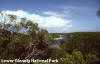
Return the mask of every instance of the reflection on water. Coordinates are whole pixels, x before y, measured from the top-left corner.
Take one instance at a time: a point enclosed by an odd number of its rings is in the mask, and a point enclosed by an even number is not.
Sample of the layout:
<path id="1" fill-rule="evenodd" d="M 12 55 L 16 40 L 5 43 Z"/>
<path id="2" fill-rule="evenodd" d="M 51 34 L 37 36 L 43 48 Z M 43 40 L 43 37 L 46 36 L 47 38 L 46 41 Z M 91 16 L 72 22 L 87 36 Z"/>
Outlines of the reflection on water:
<path id="1" fill-rule="evenodd" d="M 61 40 L 68 41 L 68 37 L 60 37 L 61 39 L 53 41 L 50 43 L 50 47 L 55 47 L 59 48 L 61 43 L 60 44 Z"/>

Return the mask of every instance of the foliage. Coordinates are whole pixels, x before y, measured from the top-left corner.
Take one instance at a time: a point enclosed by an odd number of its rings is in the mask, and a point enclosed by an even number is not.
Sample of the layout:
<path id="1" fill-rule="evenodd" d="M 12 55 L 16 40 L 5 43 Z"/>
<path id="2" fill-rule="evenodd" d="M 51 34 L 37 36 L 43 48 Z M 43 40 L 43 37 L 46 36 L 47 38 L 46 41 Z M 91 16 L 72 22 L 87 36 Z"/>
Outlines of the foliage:
<path id="1" fill-rule="evenodd" d="M 99 52 L 100 54 L 100 42 L 99 44 L 100 40 L 100 33 L 98 32 L 80 32 L 76 33 L 73 33 L 69 35 L 73 37 L 70 37 L 70 38 L 67 42 L 62 44 L 61 46 L 63 46 L 61 48 L 70 53 L 71 52 L 75 49 L 79 50 L 84 54 L 88 54 L 89 53 L 94 54 L 99 57 L 100 57 Z"/>
<path id="2" fill-rule="evenodd" d="M 97 57 L 95 56 L 97 55 L 89 54 L 87 55 L 86 56 L 86 63 L 89 64 L 95 63 L 100 61 L 100 59 Z"/>
<path id="3" fill-rule="evenodd" d="M 100 61 L 100 60 L 97 56 L 96 58 L 96 55 L 90 54 L 86 55 L 86 60 L 85 58 L 84 60 L 85 56 L 79 51 L 75 50 L 71 53 L 73 54 L 66 54 L 66 56 L 62 58 L 60 58 L 60 59 L 62 63 L 63 64 L 90 64 L 94 63 L 94 64 L 99 61 Z"/>
<path id="4" fill-rule="evenodd" d="M 46 42 L 49 42 L 48 33 L 48 31 L 39 28 L 37 23 L 35 23 L 32 21 L 28 20 L 25 18 L 19 18 L 21 21 L 20 23 L 16 23 L 17 20 L 16 20 L 18 17 L 15 15 L 8 14 L 4 13 L 1 12 L 0 14 L 3 19 L 5 20 L 1 22 L 3 23 L 0 23 L 0 58 L 11 59 L 11 58 L 13 59 L 15 58 L 24 59 L 28 58 L 26 59 L 35 58 L 41 58 L 45 59 L 49 57 L 47 55 L 48 53 L 48 43 Z M 23 29 L 25 28 L 27 30 L 29 30 L 24 33 L 19 32 Z M 7 17 L 9 20 L 8 24 L 7 22 Z M 6 16 L 4 17 L 3 17 L 4 15 Z"/>
<path id="5" fill-rule="evenodd" d="M 100 18 L 100 10 L 99 11 L 98 9 L 97 14 Z"/>
<path id="6" fill-rule="evenodd" d="M 85 64 L 84 58 L 81 52 L 79 51 L 73 51 L 72 54 L 65 54 L 67 55 L 63 58 L 61 58 L 61 62 L 64 64 Z"/>
<path id="7" fill-rule="evenodd" d="M 60 48 L 50 48 L 49 46 L 50 40 L 51 42 L 53 38 L 56 38 L 60 36 L 58 35 L 63 35 L 61 34 L 63 33 L 48 33 L 48 31 L 44 29 L 40 29 L 38 26 L 38 24 L 33 22 L 34 21 L 28 20 L 25 18 L 20 18 L 21 22 L 20 23 L 16 23 L 17 16 L 13 15 L 5 14 L 1 12 L 0 14 L 2 18 L 3 16 L 4 15 L 8 16 L 3 18 L 5 19 L 1 21 L 3 22 L 0 22 L 0 59 L 17 59 L 15 58 L 22 59 L 33 59 L 31 58 L 38 59 L 46 59 L 50 58 L 53 59 L 57 59 L 61 61 L 62 62 L 56 63 L 42 63 L 43 64 L 90 64 L 98 62 L 100 62 L 99 57 L 100 59 L 100 54 L 99 56 L 100 50 L 100 34 L 99 32 L 93 33 L 89 32 L 85 33 L 77 33 L 63 34 L 64 36 L 65 35 L 69 37 L 69 40 L 67 42 L 62 40 L 61 39 L 61 43 Z M 7 24 L 7 18 L 8 18 L 9 18 L 9 22 Z M 24 32 L 21 32 L 22 29 L 25 29 Z M 41 64 L 41 63 L 37 63 L 37 64 Z M 26 30 L 28 31 L 25 31 Z M 78 50 L 75 50 L 76 49 Z"/>

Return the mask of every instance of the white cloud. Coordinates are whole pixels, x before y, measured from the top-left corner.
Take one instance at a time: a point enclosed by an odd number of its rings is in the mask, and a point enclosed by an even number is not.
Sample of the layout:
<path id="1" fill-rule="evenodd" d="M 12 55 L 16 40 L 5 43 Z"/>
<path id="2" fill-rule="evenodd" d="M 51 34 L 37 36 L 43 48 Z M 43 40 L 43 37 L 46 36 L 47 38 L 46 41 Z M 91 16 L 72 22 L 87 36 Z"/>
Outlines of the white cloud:
<path id="1" fill-rule="evenodd" d="M 93 9 L 91 9 L 87 6 L 82 6 L 70 5 L 63 5 L 65 6 L 60 6 L 60 8 L 66 11 L 70 10 L 70 13 L 72 9 L 72 11 L 83 12 L 88 12 L 92 10 Z"/>
<path id="2" fill-rule="evenodd" d="M 45 11 L 44 13 L 43 11 L 43 14 L 50 15 L 54 16 L 58 14 L 57 13 L 49 11 Z"/>
<path id="3" fill-rule="evenodd" d="M 38 23 L 38 24 L 40 28 L 44 28 L 48 30 L 50 32 L 66 32 L 72 28 L 74 26 L 71 24 L 71 20 L 69 20 L 62 18 L 63 14 L 60 18 L 60 15 L 59 17 L 55 15 L 59 15 L 57 13 L 49 12 L 47 12 L 43 13 L 51 16 L 46 16 L 46 17 L 36 14 L 30 14 L 26 12 L 21 10 L 16 11 L 12 11 L 8 10 L 6 11 L 2 11 L 8 14 L 13 14 L 18 16 L 19 17 L 24 17 L 37 23 Z M 19 22 L 19 21 L 18 20 L 18 22 Z"/>
<path id="4" fill-rule="evenodd" d="M 72 22 L 72 20 L 70 20 L 64 19 L 61 15 L 61 18 L 59 15 L 59 17 L 54 14 L 58 14 L 57 13 L 53 13 L 49 12 L 44 13 L 44 14 L 49 15 L 51 16 L 44 16 L 36 14 L 30 14 L 26 12 L 21 10 L 16 11 L 12 11 L 8 10 L 6 11 L 1 11 L 4 13 L 16 15 L 18 16 L 16 23 L 17 21 L 19 24 L 20 20 L 19 18 L 25 17 L 26 18 L 29 20 L 31 20 L 35 22 L 36 23 L 38 23 L 39 27 L 42 28 L 46 29 L 50 32 L 56 32 L 60 33 L 63 32 L 61 33 L 72 32 L 80 32 L 85 31 L 83 32 L 88 31 L 97 31 L 95 30 L 99 28 L 92 28 L 84 26 L 85 25 L 79 26 L 76 24 L 73 25 Z M 3 18 L 0 14 L 0 22 L 3 21 Z M 6 19 L 7 21 L 8 19 L 7 24 L 9 22 L 8 17 L 4 16 Z M 63 12 L 67 12 L 69 11 L 65 11 Z"/>
<path id="5" fill-rule="evenodd" d="M 51 16 L 60 17 L 72 17 L 69 15 L 70 11 L 68 10 L 66 11 L 62 11 L 61 13 L 49 11 L 46 11 L 42 12 L 43 14 Z"/>

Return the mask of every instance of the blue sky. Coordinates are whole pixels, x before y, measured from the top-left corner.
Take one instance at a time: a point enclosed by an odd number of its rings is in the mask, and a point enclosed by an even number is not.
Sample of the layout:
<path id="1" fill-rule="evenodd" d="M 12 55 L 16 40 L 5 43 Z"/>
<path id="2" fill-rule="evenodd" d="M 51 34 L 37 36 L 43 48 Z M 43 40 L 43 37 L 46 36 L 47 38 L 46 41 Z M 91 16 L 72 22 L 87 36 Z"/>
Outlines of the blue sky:
<path id="1" fill-rule="evenodd" d="M 39 27 L 46 29 L 50 32 L 84 32 L 82 31 L 87 32 L 96 32 L 100 31 L 100 19 L 96 14 L 97 10 L 99 10 L 100 8 L 100 0 L 0 0 L 0 10 L 3 11 L 4 11 L 11 14 L 12 13 L 16 15 L 20 15 L 22 17 L 27 17 L 29 19 L 33 20 L 39 24 Z"/>

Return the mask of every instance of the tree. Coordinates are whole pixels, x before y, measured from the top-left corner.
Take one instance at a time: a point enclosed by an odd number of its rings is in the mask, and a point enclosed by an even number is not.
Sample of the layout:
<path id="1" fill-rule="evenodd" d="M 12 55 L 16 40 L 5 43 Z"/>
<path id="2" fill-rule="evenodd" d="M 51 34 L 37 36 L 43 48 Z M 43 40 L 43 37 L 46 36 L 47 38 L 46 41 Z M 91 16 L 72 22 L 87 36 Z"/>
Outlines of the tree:
<path id="1" fill-rule="evenodd" d="M 7 22 L 8 21 L 8 18 L 6 16 L 8 16 L 8 15 L 2 12 L 0 12 L 0 17 L 1 19 L 0 19 L 0 25 L 1 25 L 0 28 L 6 30 L 8 29 L 9 25 L 8 25 L 9 23 Z M 8 23 L 8 24 L 7 23 Z"/>
<path id="2" fill-rule="evenodd" d="M 65 57 L 60 59 L 63 64 L 85 64 L 85 61 L 83 57 L 83 54 L 79 51 L 74 50 L 72 53 L 73 54 L 66 54 L 66 56 Z"/>
<path id="3" fill-rule="evenodd" d="M 9 17 L 11 21 L 9 22 L 14 22 L 16 20 L 17 16 L 15 15 L 9 14 Z"/>
<path id="4" fill-rule="evenodd" d="M 87 56 L 86 54 L 86 64 L 90 64 L 94 63 L 97 64 L 95 63 L 100 61 L 100 60 L 96 55 L 92 54 L 88 54 Z"/>
<path id="5" fill-rule="evenodd" d="M 3 13 L 2 12 L 1 16 L 2 16 L 4 20 L 2 21 L 5 21 L 1 24 L 0 25 L 1 30 L 0 33 L 0 53 L 1 51 L 0 56 L 0 58 L 4 58 L 9 59 L 13 58 L 13 59 L 17 58 L 22 59 L 28 59 L 32 58 L 36 59 L 34 58 L 39 59 L 45 59 L 49 58 L 48 55 L 48 44 L 47 44 L 49 40 L 49 34 L 47 30 L 41 29 L 38 27 L 38 24 L 33 22 L 33 21 L 25 19 L 26 18 L 18 18 L 22 21 L 18 24 L 19 23 L 16 23 L 17 16 L 10 14 L 10 15 L 5 13 L 5 18 Z M 27 29 L 27 33 L 20 33 L 19 31 L 24 28 Z M 7 29 L 10 28 L 11 30 L 11 31 Z M 9 21 L 8 23 L 6 22 Z M 8 17 L 8 21 L 7 19 Z"/>
<path id="6" fill-rule="evenodd" d="M 25 26 L 25 28 L 28 28 L 28 33 L 31 35 L 35 35 L 36 33 L 37 30 L 38 32 L 39 28 L 37 23 L 33 23 L 33 21 L 27 20 L 27 22 Z"/>
<path id="7" fill-rule="evenodd" d="M 100 18 L 100 10 L 99 11 L 98 9 L 97 14 Z"/>

